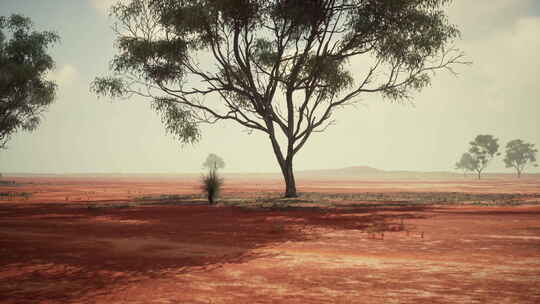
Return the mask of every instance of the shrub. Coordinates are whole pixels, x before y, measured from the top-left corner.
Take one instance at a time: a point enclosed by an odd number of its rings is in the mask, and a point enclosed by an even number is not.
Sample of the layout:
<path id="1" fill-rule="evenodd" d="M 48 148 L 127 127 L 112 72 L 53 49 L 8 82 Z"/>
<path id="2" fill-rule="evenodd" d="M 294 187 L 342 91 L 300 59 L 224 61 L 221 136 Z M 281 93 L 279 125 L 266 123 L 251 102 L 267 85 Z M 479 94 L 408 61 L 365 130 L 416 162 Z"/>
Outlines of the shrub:
<path id="1" fill-rule="evenodd" d="M 218 176 L 217 170 L 211 169 L 208 174 L 202 177 L 202 188 L 203 192 L 207 197 L 210 204 L 214 204 L 219 194 L 219 192 L 223 183 L 223 179 Z"/>

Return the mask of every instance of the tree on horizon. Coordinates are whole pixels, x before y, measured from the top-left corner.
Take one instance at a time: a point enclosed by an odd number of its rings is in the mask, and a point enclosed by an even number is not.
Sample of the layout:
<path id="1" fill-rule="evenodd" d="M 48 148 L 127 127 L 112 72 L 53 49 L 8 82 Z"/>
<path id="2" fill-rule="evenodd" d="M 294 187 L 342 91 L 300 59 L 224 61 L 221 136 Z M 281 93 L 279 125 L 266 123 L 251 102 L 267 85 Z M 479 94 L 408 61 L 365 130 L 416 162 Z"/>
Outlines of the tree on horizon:
<path id="1" fill-rule="evenodd" d="M 225 167 L 225 163 L 223 159 L 221 157 L 216 154 L 212 153 L 210 153 L 203 164 L 203 168 L 207 168 L 209 170 L 215 170 L 222 169 Z"/>
<path id="2" fill-rule="evenodd" d="M 477 135 L 474 140 L 470 142 L 470 147 L 467 154 L 468 154 L 472 157 L 468 161 L 471 171 L 475 171 L 479 180 L 481 179 L 481 173 L 486 169 L 488 165 L 494 157 L 500 155 L 498 152 L 499 146 L 498 139 L 491 135 Z"/>
<path id="3" fill-rule="evenodd" d="M 528 165 L 539 166 L 535 164 L 536 160 L 536 153 L 539 151 L 536 149 L 534 144 L 524 142 L 520 139 L 509 141 L 506 146 L 505 156 L 504 160 L 506 168 L 512 168 L 516 169 L 517 177 L 520 178 L 523 171 Z"/>

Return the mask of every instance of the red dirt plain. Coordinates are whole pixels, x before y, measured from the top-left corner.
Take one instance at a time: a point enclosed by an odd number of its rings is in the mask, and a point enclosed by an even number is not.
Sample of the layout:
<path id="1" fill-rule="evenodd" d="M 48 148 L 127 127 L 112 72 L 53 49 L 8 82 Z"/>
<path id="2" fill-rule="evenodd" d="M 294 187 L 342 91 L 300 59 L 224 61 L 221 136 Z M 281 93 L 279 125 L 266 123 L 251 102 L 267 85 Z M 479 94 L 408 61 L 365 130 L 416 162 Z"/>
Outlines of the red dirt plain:
<path id="1" fill-rule="evenodd" d="M 17 185 L 0 185 L 0 192 L 15 194 L 0 201 L 0 303 L 540 303 L 540 179 L 436 180 L 349 180 L 343 181 L 299 180 L 299 191 L 307 193 L 297 200 L 287 201 L 276 199 L 283 186 L 278 179 L 228 178 L 223 196 L 224 202 L 216 206 L 201 205 L 198 197 L 198 179 L 193 177 L 58 177 L 13 178 Z M 445 196 L 456 196 L 456 204 L 436 201 Z M 516 206 L 499 206 L 497 201 L 521 202 Z M 435 203 L 423 204 L 422 200 L 435 197 Z M 179 195 L 162 200 L 160 194 Z M 31 193 L 29 197 L 16 196 L 24 192 Z"/>

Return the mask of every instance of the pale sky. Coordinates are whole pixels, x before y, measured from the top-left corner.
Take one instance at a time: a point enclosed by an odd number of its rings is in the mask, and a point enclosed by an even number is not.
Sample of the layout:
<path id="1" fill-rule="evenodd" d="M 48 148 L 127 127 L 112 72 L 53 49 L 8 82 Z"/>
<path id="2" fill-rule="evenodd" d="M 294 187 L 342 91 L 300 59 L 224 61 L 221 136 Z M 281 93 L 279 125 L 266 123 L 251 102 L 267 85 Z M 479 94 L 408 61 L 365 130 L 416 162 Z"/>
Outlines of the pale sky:
<path id="1" fill-rule="evenodd" d="M 458 68 L 458 78 L 443 72 L 435 76 L 432 86 L 415 95 L 414 106 L 388 103 L 376 95 L 364 95 L 361 105 L 341 109 L 334 117 L 338 123 L 325 132 L 314 135 L 295 158 L 295 170 L 335 168 L 364 165 L 386 170 L 452 171 L 455 163 L 468 148 L 468 144 L 477 134 L 491 134 L 499 138 L 501 153 L 507 141 L 519 138 L 540 146 L 540 58 L 540 0 L 455 0 L 448 10 L 450 22 L 457 24 L 462 32 L 462 39 L 456 43 L 474 65 Z M 19 13 L 31 18 L 39 30 L 55 30 L 63 40 L 50 51 L 58 66 L 51 76 L 59 84 L 58 99 L 50 107 L 38 129 L 31 133 L 19 132 L 8 144 L 8 150 L 0 151 L 0 172 L 53 173 L 167 173 L 200 172 L 204 160 L 209 153 L 219 154 L 227 163 L 226 172 L 279 172 L 268 138 L 259 133 L 249 134 L 231 121 L 203 127 L 203 138 L 198 144 L 182 146 L 166 133 L 159 117 L 143 99 L 113 102 L 105 98 L 99 99 L 89 91 L 89 84 L 95 77 L 107 74 L 108 63 L 115 53 L 113 45 L 114 37 L 110 28 L 112 21 L 106 13 L 111 0 L 0 0 L 0 15 Z M 513 172 L 503 167 L 502 156 L 493 161 L 486 172 Z"/>

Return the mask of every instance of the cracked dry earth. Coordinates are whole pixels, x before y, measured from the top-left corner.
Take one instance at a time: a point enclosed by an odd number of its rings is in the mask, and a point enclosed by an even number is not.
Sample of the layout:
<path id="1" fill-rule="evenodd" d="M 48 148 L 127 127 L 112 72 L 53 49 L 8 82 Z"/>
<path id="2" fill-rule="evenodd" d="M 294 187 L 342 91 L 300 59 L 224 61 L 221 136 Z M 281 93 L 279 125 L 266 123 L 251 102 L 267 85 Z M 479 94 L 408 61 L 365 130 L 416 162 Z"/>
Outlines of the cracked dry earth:
<path id="1" fill-rule="evenodd" d="M 105 208 L 89 209 L 84 205 L 64 203 L 41 203 L 31 202 L 5 202 L 0 205 L 0 303 L 540 303 L 540 206 L 500 207 L 461 206 L 457 207 L 369 207 L 274 210 L 251 210 L 234 207 L 198 206 L 137 206 L 126 208 Z"/>

